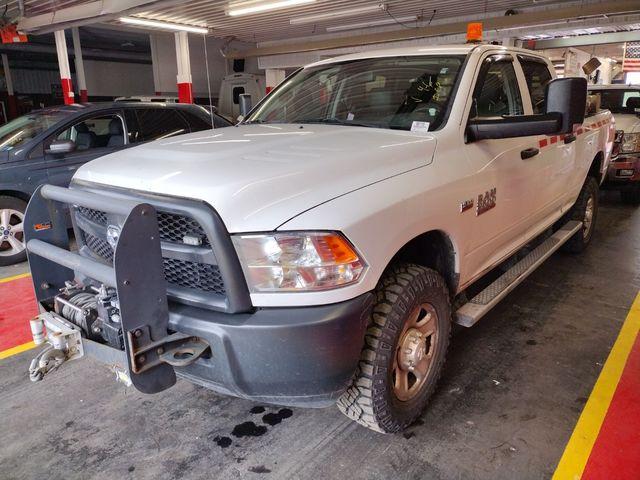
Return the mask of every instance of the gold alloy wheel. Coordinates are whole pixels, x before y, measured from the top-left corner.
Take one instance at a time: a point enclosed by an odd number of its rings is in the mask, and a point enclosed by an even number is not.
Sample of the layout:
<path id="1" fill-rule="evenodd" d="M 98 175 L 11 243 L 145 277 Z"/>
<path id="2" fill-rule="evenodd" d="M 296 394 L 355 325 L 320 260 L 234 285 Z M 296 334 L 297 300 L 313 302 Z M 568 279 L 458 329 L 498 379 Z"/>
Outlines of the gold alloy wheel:
<path id="1" fill-rule="evenodd" d="M 432 366 L 434 353 L 437 344 L 438 334 L 438 319 L 436 309 L 430 303 L 423 303 L 414 309 L 404 326 L 395 352 L 392 374 L 395 395 L 401 401 L 407 401 L 415 397 L 421 390 L 425 383 Z"/>
<path id="2" fill-rule="evenodd" d="M 590 195 L 587 201 L 585 209 L 585 213 L 583 221 L 583 238 L 587 240 L 591 232 L 591 228 L 592 226 L 595 208 L 595 202 L 593 196 L 594 195 Z"/>

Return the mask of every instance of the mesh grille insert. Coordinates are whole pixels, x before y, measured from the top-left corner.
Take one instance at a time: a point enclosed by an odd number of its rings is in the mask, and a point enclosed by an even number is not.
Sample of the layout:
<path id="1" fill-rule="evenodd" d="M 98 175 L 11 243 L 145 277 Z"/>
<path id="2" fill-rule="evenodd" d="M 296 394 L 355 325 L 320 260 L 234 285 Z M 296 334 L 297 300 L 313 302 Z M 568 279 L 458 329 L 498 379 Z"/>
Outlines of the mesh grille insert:
<path id="1" fill-rule="evenodd" d="M 200 238 L 203 246 L 210 246 L 208 238 L 201 225 L 191 217 L 167 212 L 157 212 L 160 237 L 163 241 L 182 244 L 185 236 L 194 236 Z M 108 222 L 106 213 L 105 212 L 84 207 L 78 207 L 79 213 L 85 218 L 101 225 L 106 226 Z"/>
<path id="2" fill-rule="evenodd" d="M 226 292 L 218 267 L 214 265 L 196 263 L 177 259 L 163 258 L 165 276 L 168 283 L 187 288 L 224 295 Z"/>
<path id="3" fill-rule="evenodd" d="M 114 250 L 106 241 L 101 239 L 86 232 L 83 233 L 87 247 L 93 252 L 99 256 L 113 263 L 114 254 Z"/>

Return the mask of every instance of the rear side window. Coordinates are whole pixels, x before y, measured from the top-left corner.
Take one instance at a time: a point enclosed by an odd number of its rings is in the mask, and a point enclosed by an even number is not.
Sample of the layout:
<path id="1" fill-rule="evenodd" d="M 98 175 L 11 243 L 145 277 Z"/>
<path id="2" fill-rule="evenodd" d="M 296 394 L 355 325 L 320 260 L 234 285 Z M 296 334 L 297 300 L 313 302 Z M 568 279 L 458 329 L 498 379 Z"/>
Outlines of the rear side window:
<path id="1" fill-rule="evenodd" d="M 483 64 L 474 93 L 475 117 L 499 117 L 505 115 L 520 115 L 524 113 L 520 91 L 512 61 L 488 57 Z"/>
<path id="2" fill-rule="evenodd" d="M 195 114 L 187 111 L 182 110 L 180 113 L 188 122 L 190 127 L 190 131 L 194 132 L 211 129 L 211 125 L 210 122 Z"/>
<path id="3" fill-rule="evenodd" d="M 135 109 L 138 125 L 139 137 L 137 141 L 149 141 L 189 133 L 189 126 L 176 110 L 172 109 L 158 108 L 142 108 Z"/>
<path id="4" fill-rule="evenodd" d="M 239 102 L 240 95 L 245 93 L 245 88 L 241 86 L 239 87 L 234 87 L 232 91 L 233 97 L 233 103 L 238 106 Z"/>
<path id="5" fill-rule="evenodd" d="M 520 61 L 524 74 L 530 95 L 534 114 L 541 114 L 545 112 L 545 86 L 551 81 L 552 77 L 548 67 L 544 62 L 526 58 L 527 57 L 520 57 Z"/>

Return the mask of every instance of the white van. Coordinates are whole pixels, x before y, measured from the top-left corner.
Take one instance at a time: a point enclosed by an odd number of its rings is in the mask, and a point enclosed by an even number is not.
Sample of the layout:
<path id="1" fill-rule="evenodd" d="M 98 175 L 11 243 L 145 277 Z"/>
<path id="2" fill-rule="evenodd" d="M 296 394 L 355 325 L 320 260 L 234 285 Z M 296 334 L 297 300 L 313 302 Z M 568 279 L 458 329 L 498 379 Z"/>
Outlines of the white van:
<path id="1" fill-rule="evenodd" d="M 240 115 L 239 100 L 241 94 L 250 94 L 253 106 L 265 96 L 266 87 L 265 76 L 246 73 L 235 73 L 225 77 L 221 83 L 219 98 L 218 113 L 229 118 L 234 120 Z"/>

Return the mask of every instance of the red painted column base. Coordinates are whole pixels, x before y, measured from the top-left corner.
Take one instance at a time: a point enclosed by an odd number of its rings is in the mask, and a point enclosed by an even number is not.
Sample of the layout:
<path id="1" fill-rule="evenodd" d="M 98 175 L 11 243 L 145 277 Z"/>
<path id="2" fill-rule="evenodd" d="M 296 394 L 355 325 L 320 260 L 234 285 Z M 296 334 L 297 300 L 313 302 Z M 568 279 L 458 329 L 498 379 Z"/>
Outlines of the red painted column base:
<path id="1" fill-rule="evenodd" d="M 8 120 L 16 118 L 18 116 L 17 101 L 15 95 L 8 95 Z"/>
<path id="2" fill-rule="evenodd" d="M 80 101 L 84 103 L 88 102 L 88 94 L 87 90 L 80 90 Z"/>
<path id="3" fill-rule="evenodd" d="M 178 91 L 178 97 L 180 103 L 193 103 L 192 83 L 177 83 Z"/>
<path id="4" fill-rule="evenodd" d="M 61 87 L 62 85 L 64 103 L 68 105 L 74 103 L 74 95 L 72 83 L 71 79 L 67 78 L 61 78 Z"/>

